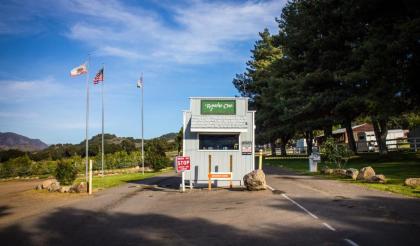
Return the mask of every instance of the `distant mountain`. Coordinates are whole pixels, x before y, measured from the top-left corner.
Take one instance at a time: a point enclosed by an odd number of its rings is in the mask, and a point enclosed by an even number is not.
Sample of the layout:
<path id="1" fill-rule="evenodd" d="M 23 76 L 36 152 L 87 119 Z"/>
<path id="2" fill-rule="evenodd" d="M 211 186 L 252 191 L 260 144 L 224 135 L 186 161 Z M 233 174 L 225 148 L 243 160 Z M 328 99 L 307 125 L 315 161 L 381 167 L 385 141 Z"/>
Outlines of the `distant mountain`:
<path id="1" fill-rule="evenodd" d="M 1 133 L 0 131 L 0 150 L 17 149 L 23 151 L 35 151 L 44 149 L 48 147 L 48 145 L 38 139 L 32 139 L 15 133 L 9 132 Z"/>

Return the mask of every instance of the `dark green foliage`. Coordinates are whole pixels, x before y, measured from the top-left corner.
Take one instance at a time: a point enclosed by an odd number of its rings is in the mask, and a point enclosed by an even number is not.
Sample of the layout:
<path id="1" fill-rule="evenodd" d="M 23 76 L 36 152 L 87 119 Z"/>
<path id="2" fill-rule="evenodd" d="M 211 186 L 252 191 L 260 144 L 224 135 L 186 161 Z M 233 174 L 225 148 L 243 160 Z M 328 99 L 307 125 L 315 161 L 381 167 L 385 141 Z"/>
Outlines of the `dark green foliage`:
<path id="1" fill-rule="evenodd" d="M 16 150 L 0 151 L 0 178 L 4 178 L 18 176 L 43 175 L 54 174 L 58 163 L 62 160 L 68 161 L 74 164 L 79 173 L 85 173 L 85 143 L 84 141 L 79 144 L 59 144 L 51 145 L 46 149 L 39 151 L 27 153 Z M 140 147 L 141 140 L 129 137 L 123 138 L 109 134 L 105 134 L 105 169 L 111 169 L 130 168 L 138 166 L 141 162 Z M 149 155 L 150 164 L 152 168 L 160 169 L 169 165 L 169 161 L 164 152 L 177 150 L 177 145 L 183 139 L 175 139 L 176 133 L 169 133 L 153 140 L 145 140 L 146 150 L 147 152 L 147 146 L 154 146 L 158 145 L 158 147 L 152 147 L 153 153 Z M 101 135 L 95 135 L 89 142 L 89 150 L 90 158 L 94 160 L 93 170 L 101 170 Z M 148 161 L 144 164 L 148 165 Z"/>
<path id="2" fill-rule="evenodd" d="M 57 166 L 55 172 L 55 176 L 58 181 L 63 185 L 70 185 L 73 183 L 77 176 L 78 171 L 76 165 L 70 161 L 68 160 L 62 160 L 58 161 Z"/>
<path id="3" fill-rule="evenodd" d="M 22 156 L 24 156 L 26 153 L 22 151 L 14 149 L 10 149 L 8 150 L 4 150 L 0 151 L 0 162 L 5 162 L 9 160 L 10 159 L 16 158 Z"/>
<path id="4" fill-rule="evenodd" d="M 336 143 L 336 141 L 332 138 L 327 138 L 323 145 L 321 146 L 324 153 L 325 159 L 326 157 L 327 162 L 335 164 L 338 168 L 343 168 L 344 166 L 348 161 L 350 157 L 353 153 L 350 151 L 346 145 Z"/>
<path id="5" fill-rule="evenodd" d="M 182 150 L 183 146 L 183 127 L 181 127 L 177 135 L 176 136 L 175 140 L 175 144 L 177 151 L 178 154 L 180 154 Z"/>
<path id="6" fill-rule="evenodd" d="M 26 176 L 31 175 L 33 170 L 32 171 L 33 161 L 26 155 L 23 156 L 8 160 L 7 162 L 3 163 L 0 164 L 0 176 L 3 178 L 7 177 L 22 176 Z"/>
<path id="7" fill-rule="evenodd" d="M 156 171 L 160 170 L 170 165 L 170 161 L 166 156 L 164 146 L 161 141 L 157 140 L 152 140 L 147 143 L 145 150 L 145 163 L 150 166 L 150 167 Z"/>
<path id="8" fill-rule="evenodd" d="M 245 73 L 237 75 L 233 82 L 241 95 L 250 97 L 250 108 L 256 109 L 258 113 L 256 119 L 258 139 L 268 143 L 279 142 L 284 145 L 289 139 L 297 134 L 306 138 L 309 144 L 317 131 L 323 131 L 325 136 L 331 135 L 333 125 L 340 125 L 347 129 L 347 135 L 353 136 L 351 125 L 359 117 L 369 117 L 374 127 L 376 137 L 381 153 L 387 153 L 385 141 L 390 120 L 410 112 L 418 113 L 420 97 L 418 82 L 418 69 L 420 65 L 420 9 L 415 5 L 415 1 L 403 1 L 399 4 L 385 1 L 342 0 L 327 1 L 293 0 L 288 2 L 282 11 L 281 17 L 277 20 L 279 27 L 279 34 L 272 35 L 266 30 L 260 34 L 260 38 L 255 45 Z M 349 138 L 351 149 L 356 150 L 353 139 Z"/>

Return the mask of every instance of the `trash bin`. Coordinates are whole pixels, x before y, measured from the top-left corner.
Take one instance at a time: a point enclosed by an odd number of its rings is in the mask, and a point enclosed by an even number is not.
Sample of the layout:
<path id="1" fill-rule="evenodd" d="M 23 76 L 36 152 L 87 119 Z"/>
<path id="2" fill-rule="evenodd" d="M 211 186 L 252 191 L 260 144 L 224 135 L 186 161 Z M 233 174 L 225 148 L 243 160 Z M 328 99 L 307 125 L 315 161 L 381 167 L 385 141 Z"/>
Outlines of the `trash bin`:
<path id="1" fill-rule="evenodd" d="M 312 153 L 309 157 L 309 171 L 312 172 L 317 172 L 317 168 L 318 162 L 320 162 L 321 158 L 320 160 L 320 155 L 316 153 Z"/>

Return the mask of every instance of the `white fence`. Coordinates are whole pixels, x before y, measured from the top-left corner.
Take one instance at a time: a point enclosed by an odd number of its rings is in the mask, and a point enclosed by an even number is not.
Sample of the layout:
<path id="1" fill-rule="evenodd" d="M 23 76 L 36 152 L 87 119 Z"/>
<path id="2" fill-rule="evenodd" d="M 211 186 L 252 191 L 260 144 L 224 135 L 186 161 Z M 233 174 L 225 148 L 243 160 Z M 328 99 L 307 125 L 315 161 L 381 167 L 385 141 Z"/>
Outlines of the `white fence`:
<path id="1" fill-rule="evenodd" d="M 420 148 L 420 138 L 399 138 L 397 139 L 387 139 L 386 142 L 387 147 L 389 151 L 402 151 L 417 152 Z M 357 150 L 359 152 L 378 152 L 379 150 L 378 144 L 377 144 L 376 140 L 372 140 L 374 141 L 362 141 L 356 142 Z"/>
<path id="2" fill-rule="evenodd" d="M 387 139 L 386 144 L 389 151 L 400 151 L 415 152 L 420 151 L 420 138 L 399 138 L 395 139 Z M 356 142 L 357 151 L 358 153 L 371 152 L 379 152 L 379 148 L 376 141 L 372 140 L 373 141 L 360 141 Z M 307 146 L 304 147 L 287 147 L 286 151 L 288 155 L 307 155 Z M 279 155 L 281 154 L 280 148 L 276 148 L 276 154 Z M 271 153 L 268 149 L 266 154 L 271 155 Z"/>

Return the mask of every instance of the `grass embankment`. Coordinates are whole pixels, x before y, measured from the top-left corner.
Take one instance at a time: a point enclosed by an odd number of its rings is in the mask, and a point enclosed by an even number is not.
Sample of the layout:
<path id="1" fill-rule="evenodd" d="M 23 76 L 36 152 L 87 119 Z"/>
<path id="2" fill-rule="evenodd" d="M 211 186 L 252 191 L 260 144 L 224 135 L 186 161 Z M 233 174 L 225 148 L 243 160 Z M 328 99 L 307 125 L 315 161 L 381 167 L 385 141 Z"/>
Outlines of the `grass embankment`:
<path id="1" fill-rule="evenodd" d="M 93 176 L 92 187 L 93 185 L 93 190 L 97 190 L 104 189 L 120 185 L 126 183 L 132 182 L 148 178 L 155 176 L 159 174 L 173 170 L 173 168 L 168 168 L 158 172 L 147 172 L 143 175 L 141 172 L 120 174 L 104 176 Z M 76 180 L 76 182 L 84 182 L 86 178 L 82 177 L 81 177 Z"/>
<path id="2" fill-rule="evenodd" d="M 361 154 L 351 158 L 344 168 L 355 168 L 360 170 L 362 167 L 371 166 L 377 174 L 384 174 L 387 179 L 387 184 L 369 183 L 358 181 L 352 181 L 351 179 L 329 175 L 321 175 L 319 172 L 314 174 L 308 172 L 308 159 L 281 159 L 263 160 L 265 165 L 281 166 L 304 174 L 317 175 L 329 178 L 337 179 L 362 185 L 379 190 L 387 191 L 420 198 L 420 187 L 412 188 L 404 185 L 404 179 L 412 177 L 420 177 L 420 153 L 402 153 L 392 152 L 385 156 L 381 156 L 376 153 Z M 317 168 L 319 169 L 327 164 L 331 168 L 336 168 L 333 164 L 320 163 Z"/>

